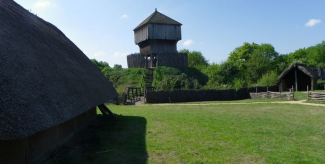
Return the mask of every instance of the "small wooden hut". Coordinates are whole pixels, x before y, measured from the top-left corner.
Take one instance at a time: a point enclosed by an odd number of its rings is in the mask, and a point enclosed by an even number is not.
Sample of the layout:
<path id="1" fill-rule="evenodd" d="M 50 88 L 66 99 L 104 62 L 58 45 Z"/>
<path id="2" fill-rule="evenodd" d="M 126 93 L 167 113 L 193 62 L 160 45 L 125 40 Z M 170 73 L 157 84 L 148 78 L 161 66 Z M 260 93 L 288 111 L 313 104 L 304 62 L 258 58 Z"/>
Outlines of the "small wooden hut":
<path id="1" fill-rule="evenodd" d="M 161 66 L 180 67 L 188 67 L 187 54 L 181 54 L 177 53 L 177 42 L 182 39 L 181 32 L 181 26 L 182 24 L 178 22 L 155 10 L 154 12 L 134 29 L 135 44 L 139 46 L 140 50 L 140 54 L 132 54 L 127 57 L 128 65 L 129 68 L 134 67 L 142 67 L 146 66 L 149 67 Z"/>
<path id="2" fill-rule="evenodd" d="M 324 80 L 325 78 L 325 68 L 311 68 L 302 63 L 294 62 L 284 71 L 283 71 L 277 79 L 279 82 L 280 86 L 280 90 L 285 91 L 291 89 L 289 88 L 294 88 L 294 90 L 299 91 L 306 91 L 308 85 L 309 90 L 315 90 L 318 88 L 317 81 L 320 80 Z"/>
<path id="3" fill-rule="evenodd" d="M 75 44 L 68 39 L 62 32 L 53 25 L 36 16 L 25 9 L 12 0 L 0 0 L 0 117 L 0 163 L 38 163 L 39 161 L 72 137 L 75 132 L 96 117 L 96 106 L 100 105 L 117 96 L 116 91 L 100 71 Z"/>

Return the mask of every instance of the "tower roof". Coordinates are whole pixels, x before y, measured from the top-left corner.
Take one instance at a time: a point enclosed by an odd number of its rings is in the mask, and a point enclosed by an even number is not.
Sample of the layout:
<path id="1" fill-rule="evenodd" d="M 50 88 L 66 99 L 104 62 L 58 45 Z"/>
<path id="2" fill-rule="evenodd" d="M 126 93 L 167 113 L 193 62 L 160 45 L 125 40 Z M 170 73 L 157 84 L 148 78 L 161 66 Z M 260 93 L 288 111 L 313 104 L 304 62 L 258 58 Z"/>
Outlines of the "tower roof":
<path id="1" fill-rule="evenodd" d="M 178 25 L 182 25 L 182 24 L 161 13 L 157 11 L 157 10 L 156 8 L 155 12 L 154 12 L 147 18 L 134 29 L 135 30 L 147 24 L 151 24 L 149 23 L 156 24 L 163 24 Z"/>

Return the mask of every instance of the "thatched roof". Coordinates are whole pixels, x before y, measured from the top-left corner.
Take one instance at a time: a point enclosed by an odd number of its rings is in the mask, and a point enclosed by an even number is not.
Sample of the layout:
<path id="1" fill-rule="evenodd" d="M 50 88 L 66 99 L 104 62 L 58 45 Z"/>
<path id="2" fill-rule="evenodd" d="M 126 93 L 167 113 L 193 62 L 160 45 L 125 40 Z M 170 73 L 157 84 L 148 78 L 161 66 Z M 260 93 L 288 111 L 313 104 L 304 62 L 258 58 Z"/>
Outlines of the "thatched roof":
<path id="1" fill-rule="evenodd" d="M 57 125 L 73 118 L 80 114 L 117 96 L 116 90 L 112 86 L 105 78 L 98 69 L 73 42 L 70 41 L 61 31 L 51 24 L 41 19 L 23 8 L 12 0 L 0 0 L 0 140 L 7 140 L 23 138 L 53 126 Z"/>
<path id="2" fill-rule="evenodd" d="M 161 13 L 157 11 L 157 8 L 154 13 L 153 13 L 141 23 L 133 30 L 135 30 L 147 24 L 161 24 L 178 25 L 178 26 L 182 25 L 182 24 L 176 21 Z"/>
<path id="3" fill-rule="evenodd" d="M 320 79 L 325 79 L 325 69 L 323 68 L 311 68 L 302 63 L 294 62 L 285 70 L 281 73 L 277 79 L 278 80 L 280 80 L 288 73 L 293 69 L 296 68 L 304 73 L 308 76 L 315 79 L 319 80 Z"/>

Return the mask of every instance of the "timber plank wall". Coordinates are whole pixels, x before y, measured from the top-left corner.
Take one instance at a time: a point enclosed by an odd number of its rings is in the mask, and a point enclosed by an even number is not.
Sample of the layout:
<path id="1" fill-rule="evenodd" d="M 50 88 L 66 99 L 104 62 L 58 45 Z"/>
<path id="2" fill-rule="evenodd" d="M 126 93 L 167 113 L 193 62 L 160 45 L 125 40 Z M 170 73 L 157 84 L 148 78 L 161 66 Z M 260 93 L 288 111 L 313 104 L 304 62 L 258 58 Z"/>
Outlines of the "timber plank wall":
<path id="1" fill-rule="evenodd" d="M 146 102 L 151 103 L 166 103 L 185 102 L 206 101 L 221 101 L 238 100 L 247 99 L 251 98 L 249 93 L 252 92 L 256 92 L 256 90 L 260 92 L 266 92 L 267 90 L 278 91 L 278 86 L 274 86 L 270 87 L 259 87 L 245 88 L 241 88 L 237 90 L 233 89 L 221 90 L 183 90 L 161 91 L 146 91 Z"/>
<path id="2" fill-rule="evenodd" d="M 185 53 L 158 53 L 160 54 L 156 54 L 157 58 L 157 66 L 179 67 L 188 67 L 188 55 Z M 127 60 L 128 68 L 144 68 L 145 64 L 145 55 L 139 54 L 131 54 L 127 56 Z M 148 64 L 149 66 L 152 64 Z"/>

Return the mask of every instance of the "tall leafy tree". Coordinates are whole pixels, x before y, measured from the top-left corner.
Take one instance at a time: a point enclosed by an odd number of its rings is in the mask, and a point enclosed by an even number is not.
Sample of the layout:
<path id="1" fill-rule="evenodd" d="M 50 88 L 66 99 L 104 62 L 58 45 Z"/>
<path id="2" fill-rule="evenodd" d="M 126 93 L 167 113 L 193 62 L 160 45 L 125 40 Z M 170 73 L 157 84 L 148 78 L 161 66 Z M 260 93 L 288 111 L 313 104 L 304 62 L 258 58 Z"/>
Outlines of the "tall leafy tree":
<path id="1" fill-rule="evenodd" d="M 238 69 L 238 74 L 237 76 L 243 79 L 246 79 L 247 83 L 251 83 L 247 81 L 251 79 L 254 83 L 264 74 L 268 71 L 273 69 L 276 67 L 272 64 L 274 64 L 279 55 L 271 44 L 261 44 L 261 45 L 254 43 L 250 44 L 250 43 L 245 42 L 242 46 L 238 47 L 232 52 L 230 54 L 227 61 L 229 62 L 233 62 L 234 64 Z"/>
<path id="2" fill-rule="evenodd" d="M 187 53 L 188 55 L 188 61 L 189 67 L 206 66 L 210 65 L 208 64 L 208 60 L 204 57 L 200 51 L 190 51 L 187 49 L 182 49 L 184 50 L 180 50 L 179 53 Z"/>

